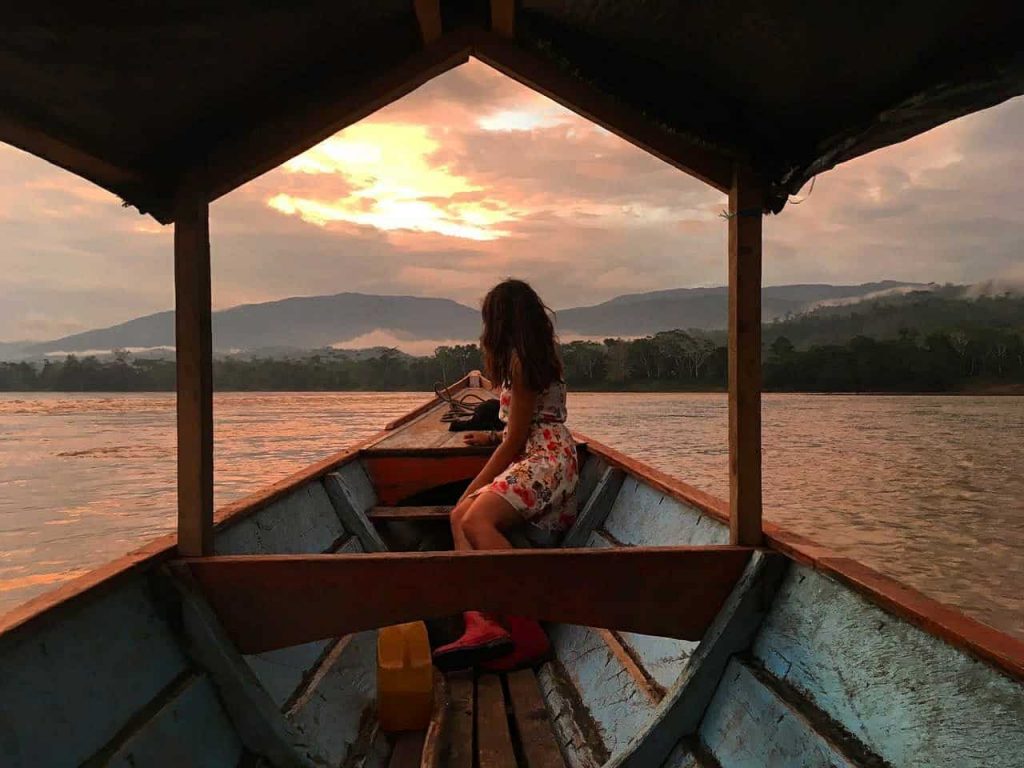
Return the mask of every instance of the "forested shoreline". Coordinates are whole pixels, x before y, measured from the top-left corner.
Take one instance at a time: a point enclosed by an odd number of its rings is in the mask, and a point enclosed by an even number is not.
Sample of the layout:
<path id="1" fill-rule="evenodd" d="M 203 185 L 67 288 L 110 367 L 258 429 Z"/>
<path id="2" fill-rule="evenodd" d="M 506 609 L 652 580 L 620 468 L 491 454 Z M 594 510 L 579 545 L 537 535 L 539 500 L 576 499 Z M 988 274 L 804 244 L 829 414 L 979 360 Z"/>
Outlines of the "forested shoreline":
<path id="1" fill-rule="evenodd" d="M 811 345 L 800 350 L 785 336 L 774 335 L 764 351 L 763 385 L 768 392 L 948 392 L 1011 389 L 1024 384 L 1024 332 L 1013 328 L 983 328 L 921 334 L 911 329 L 902 329 L 895 338 L 879 339 L 859 335 L 844 343 Z M 429 391 L 436 382 L 453 382 L 467 371 L 481 367 L 480 352 L 475 345 L 439 346 L 431 356 L 414 357 L 389 348 L 358 356 L 332 349 L 291 359 L 230 357 L 214 360 L 214 385 L 219 391 Z M 571 389 L 603 391 L 721 391 L 727 384 L 727 349 L 711 335 L 675 330 L 635 339 L 608 338 L 602 342 L 576 341 L 561 345 L 567 379 Z M 140 358 L 115 349 L 112 360 L 70 355 L 61 361 L 0 363 L 0 391 L 174 391 L 175 367 L 173 360 Z"/>

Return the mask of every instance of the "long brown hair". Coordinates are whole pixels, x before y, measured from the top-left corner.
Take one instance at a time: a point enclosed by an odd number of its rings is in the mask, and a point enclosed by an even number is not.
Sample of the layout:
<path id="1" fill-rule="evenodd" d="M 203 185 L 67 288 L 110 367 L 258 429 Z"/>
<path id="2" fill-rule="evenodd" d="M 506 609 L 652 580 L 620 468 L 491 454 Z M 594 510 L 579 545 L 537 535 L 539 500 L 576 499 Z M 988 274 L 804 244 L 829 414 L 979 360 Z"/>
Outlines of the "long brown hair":
<path id="1" fill-rule="evenodd" d="M 508 278 L 494 286 L 484 298 L 482 306 L 483 330 L 480 341 L 486 374 L 497 385 L 511 384 L 513 362 L 517 360 L 524 381 L 531 390 L 542 392 L 554 382 L 562 378 L 563 370 L 552 320 L 553 313 L 527 282 Z"/>

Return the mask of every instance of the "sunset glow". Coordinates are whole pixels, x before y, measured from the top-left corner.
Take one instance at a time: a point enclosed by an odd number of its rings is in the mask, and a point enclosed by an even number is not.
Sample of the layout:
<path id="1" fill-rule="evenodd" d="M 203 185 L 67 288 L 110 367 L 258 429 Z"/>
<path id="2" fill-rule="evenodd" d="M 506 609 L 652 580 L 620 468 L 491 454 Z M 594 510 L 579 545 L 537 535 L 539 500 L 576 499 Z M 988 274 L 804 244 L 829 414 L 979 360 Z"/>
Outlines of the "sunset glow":
<path id="1" fill-rule="evenodd" d="M 494 240 L 512 234 L 499 226 L 516 219 L 516 213 L 504 202 L 489 197 L 485 188 L 437 163 L 433 157 L 442 145 L 430 135 L 427 125 L 368 123 L 353 126 L 286 163 L 282 169 L 288 174 L 337 174 L 353 188 L 346 197 L 317 197 L 313 186 L 309 195 L 280 193 L 268 199 L 268 205 L 283 214 L 299 216 L 304 221 L 322 227 L 334 222 L 346 222 L 389 231 L 401 229 L 480 241 Z M 471 201 L 465 198 L 474 192 Z"/>
<path id="2" fill-rule="evenodd" d="M 475 307 L 489 286 L 509 274 L 532 281 L 555 308 L 598 303 L 622 294 L 726 282 L 725 196 L 479 61 L 473 59 L 216 201 L 210 208 L 215 308 L 296 296 L 352 292 L 446 297 Z M 854 283 L 884 279 L 965 283 L 995 279 L 1024 285 L 1021 261 L 1024 208 L 1006 202 L 1019 199 L 1024 166 L 1019 149 L 1024 99 L 1018 98 L 825 172 L 798 194 L 804 201 L 764 220 L 764 283 Z M 4 269 L 0 275 L 0 341 L 45 340 L 173 308 L 173 229 L 121 206 L 116 196 L 12 147 L 0 144 L 0 236 L 5 241 Z"/>

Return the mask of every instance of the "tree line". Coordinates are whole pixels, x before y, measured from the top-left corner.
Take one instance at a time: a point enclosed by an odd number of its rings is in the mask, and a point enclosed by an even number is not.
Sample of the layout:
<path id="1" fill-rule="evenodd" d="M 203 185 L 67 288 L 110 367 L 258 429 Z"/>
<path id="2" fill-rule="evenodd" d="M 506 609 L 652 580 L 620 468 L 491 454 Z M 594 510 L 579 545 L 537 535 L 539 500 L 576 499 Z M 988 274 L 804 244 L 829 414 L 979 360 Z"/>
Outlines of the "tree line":
<path id="1" fill-rule="evenodd" d="M 763 354 L 764 387 L 771 391 L 859 392 L 874 391 L 955 391 L 996 384 L 1024 384 L 1024 330 L 1012 328 L 983 328 L 921 334 L 911 329 L 902 329 L 894 339 L 877 339 L 859 335 L 843 343 L 819 344 L 800 349 L 785 336 L 773 335 Z M 214 360 L 214 388 L 224 391 L 259 391 L 430 390 L 436 382 L 454 382 L 467 371 L 483 367 L 477 345 L 439 346 L 431 356 L 412 357 L 392 348 L 358 356 L 330 351 L 294 359 L 230 357 Z M 567 381 L 571 388 L 586 390 L 723 390 L 727 384 L 727 349 L 711 335 L 674 330 L 634 339 L 607 338 L 603 342 L 575 341 L 561 346 Z M 139 358 L 117 350 L 111 360 L 70 355 L 61 361 L 0 363 L 0 391 L 174 391 L 175 365 L 172 360 Z"/>

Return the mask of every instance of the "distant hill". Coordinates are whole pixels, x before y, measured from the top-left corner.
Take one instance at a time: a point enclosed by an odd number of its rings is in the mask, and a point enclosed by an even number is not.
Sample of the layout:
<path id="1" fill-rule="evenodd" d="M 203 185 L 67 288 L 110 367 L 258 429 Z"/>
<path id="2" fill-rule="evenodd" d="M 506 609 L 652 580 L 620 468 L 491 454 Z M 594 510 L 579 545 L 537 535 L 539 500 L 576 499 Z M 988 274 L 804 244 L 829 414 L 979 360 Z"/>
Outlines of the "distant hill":
<path id="1" fill-rule="evenodd" d="M 268 356 L 284 356 L 299 351 L 335 346 L 375 347 L 382 344 L 411 345 L 417 341 L 474 341 L 479 335 L 479 311 L 448 299 L 344 293 L 328 296 L 301 297 L 240 306 L 213 313 L 214 348 L 219 355 L 259 351 Z M 564 309 L 557 312 L 559 331 L 564 339 L 576 336 L 641 336 L 675 328 L 712 330 L 726 327 L 727 288 L 721 287 L 668 290 L 620 296 L 595 306 Z M 106 328 L 88 331 L 50 341 L 0 346 L 0 360 L 72 352 L 83 353 L 125 348 L 133 350 L 174 347 L 174 320 L 172 312 L 160 312 Z M 914 289 L 918 285 L 888 281 L 849 286 L 811 285 L 770 286 L 764 289 L 764 320 L 805 312 L 823 302 L 859 301 L 877 294 Z"/>
<path id="2" fill-rule="evenodd" d="M 282 348 L 292 350 L 307 350 L 341 344 L 383 328 L 399 339 L 470 339 L 478 335 L 479 312 L 447 299 L 344 293 L 330 296 L 298 297 L 271 302 L 239 306 L 213 313 L 212 321 L 215 350 L 219 353 L 258 349 Z M 76 334 L 48 342 L 32 344 L 22 350 L 29 355 L 124 348 L 174 347 L 174 312 L 160 312 L 107 328 Z"/>
<path id="3" fill-rule="evenodd" d="M 723 287 L 666 290 L 620 296 L 598 305 L 558 311 L 559 332 L 564 336 L 574 333 L 581 335 L 639 336 L 670 329 L 695 329 L 708 330 L 725 328 L 727 324 L 728 289 Z M 923 286 L 917 284 L 884 281 L 857 285 L 802 284 L 764 287 L 762 294 L 762 317 L 765 322 L 805 311 L 824 301 L 858 300 L 875 294 Z"/>
<path id="4" fill-rule="evenodd" d="M 766 345 L 783 335 L 798 348 L 830 344 L 842 344 L 857 336 L 864 336 L 880 340 L 896 338 L 909 331 L 922 337 L 955 329 L 962 331 L 993 329 L 1014 329 L 1024 332 L 1024 295 L 1006 292 L 979 296 L 965 286 L 941 286 L 929 291 L 913 291 L 870 298 L 851 305 L 824 306 L 763 326 L 763 337 Z"/>

